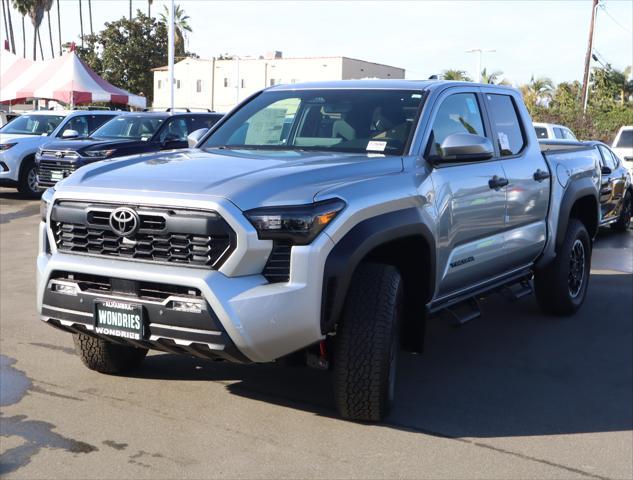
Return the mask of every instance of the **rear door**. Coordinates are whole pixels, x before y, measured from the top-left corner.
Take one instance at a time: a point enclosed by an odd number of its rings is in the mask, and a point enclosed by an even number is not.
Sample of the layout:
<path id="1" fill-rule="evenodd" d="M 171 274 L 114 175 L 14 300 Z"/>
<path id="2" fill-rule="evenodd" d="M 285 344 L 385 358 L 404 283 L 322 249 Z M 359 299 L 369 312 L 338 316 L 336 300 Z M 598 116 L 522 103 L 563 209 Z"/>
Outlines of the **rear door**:
<path id="1" fill-rule="evenodd" d="M 435 163 L 433 159 L 439 153 L 438 149 L 447 136 L 457 133 L 470 133 L 488 137 L 492 141 L 490 129 L 482 112 L 482 98 L 477 87 L 460 87 L 447 90 L 436 101 L 431 115 L 429 137 L 425 144 L 425 159 L 435 165 L 431 177 L 435 190 L 438 215 L 438 285 L 437 296 L 442 297 L 455 292 L 461 288 L 483 282 L 504 272 L 504 266 L 498 262 L 504 244 L 504 218 L 506 199 L 506 187 L 491 187 L 490 180 L 503 178 L 504 173 L 499 159 L 459 163 Z"/>
<path id="2" fill-rule="evenodd" d="M 520 110 L 521 103 L 513 95 L 502 93 L 498 90 L 484 89 L 485 104 L 489 116 L 498 157 L 508 182 L 505 218 L 505 256 L 499 261 L 508 268 L 523 266 L 533 261 L 543 249 L 546 238 L 546 224 L 550 190 L 549 169 L 537 143 L 532 135 L 528 135 L 529 124 L 524 125 L 521 119 L 527 117 Z"/>

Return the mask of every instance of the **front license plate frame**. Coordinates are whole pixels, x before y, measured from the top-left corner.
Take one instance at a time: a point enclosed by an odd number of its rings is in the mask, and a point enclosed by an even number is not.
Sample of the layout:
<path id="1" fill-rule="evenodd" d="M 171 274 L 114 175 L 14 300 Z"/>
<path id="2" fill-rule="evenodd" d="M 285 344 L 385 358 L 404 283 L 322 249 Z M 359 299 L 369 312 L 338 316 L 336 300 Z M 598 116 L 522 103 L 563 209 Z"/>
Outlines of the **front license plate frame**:
<path id="1" fill-rule="evenodd" d="M 138 304 L 115 300 L 96 300 L 94 304 L 94 329 L 95 333 L 119 338 L 139 341 L 145 339 L 145 314 L 143 306 Z"/>

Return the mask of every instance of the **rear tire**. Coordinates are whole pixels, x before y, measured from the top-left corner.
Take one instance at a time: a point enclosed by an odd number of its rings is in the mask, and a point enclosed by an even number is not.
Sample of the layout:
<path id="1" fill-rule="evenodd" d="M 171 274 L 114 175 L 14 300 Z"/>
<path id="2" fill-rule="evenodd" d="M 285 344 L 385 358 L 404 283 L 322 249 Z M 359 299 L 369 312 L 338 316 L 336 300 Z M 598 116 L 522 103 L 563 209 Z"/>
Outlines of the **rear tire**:
<path id="1" fill-rule="evenodd" d="M 632 197 L 630 192 L 626 192 L 623 202 L 622 208 L 619 216 L 617 222 L 612 224 L 612 230 L 619 232 L 624 232 L 630 227 L 632 214 L 633 212 Z"/>
<path id="2" fill-rule="evenodd" d="M 41 197 L 41 193 L 37 185 L 37 173 L 34 158 L 25 158 L 22 163 L 20 170 L 17 189 L 22 196 L 33 199 Z"/>
<path id="3" fill-rule="evenodd" d="M 81 334 L 73 334 L 73 338 L 76 352 L 83 362 L 89 369 L 97 371 L 101 373 L 110 374 L 123 373 L 139 366 L 149 350 L 140 348 L 124 346 L 99 338 L 79 333 Z"/>
<path id="4" fill-rule="evenodd" d="M 393 403 L 399 347 L 403 293 L 402 279 L 396 268 L 392 266 L 379 264 L 362 264 L 357 269 L 348 293 L 341 323 L 335 337 L 334 358 L 335 401 L 339 412 L 343 418 L 359 421 L 380 421 L 388 412 Z"/>
<path id="5" fill-rule="evenodd" d="M 571 315 L 579 309 L 585 300 L 590 273 L 591 261 L 591 243 L 589 235 L 584 225 L 578 219 L 570 219 L 564 241 L 560 248 L 554 261 L 546 267 L 535 272 L 534 284 L 537 301 L 544 312 L 559 315 Z"/>

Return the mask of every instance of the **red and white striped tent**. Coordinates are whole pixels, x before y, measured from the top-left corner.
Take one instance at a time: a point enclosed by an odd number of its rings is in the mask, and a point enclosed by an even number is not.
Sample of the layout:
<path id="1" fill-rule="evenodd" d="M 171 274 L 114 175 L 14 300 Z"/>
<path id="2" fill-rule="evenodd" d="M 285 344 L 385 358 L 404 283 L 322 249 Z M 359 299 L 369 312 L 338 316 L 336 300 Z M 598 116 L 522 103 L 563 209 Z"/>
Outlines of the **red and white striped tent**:
<path id="1" fill-rule="evenodd" d="M 54 100 L 68 104 L 72 107 L 79 104 L 87 104 L 97 102 L 110 102 L 116 104 L 122 104 L 137 108 L 145 108 L 146 100 L 144 96 L 135 95 L 112 85 L 100 77 L 78 57 L 74 50 L 54 59 L 41 61 L 33 61 L 18 56 L 6 50 L 0 50 L 0 103 L 18 103 L 30 98 Z"/>

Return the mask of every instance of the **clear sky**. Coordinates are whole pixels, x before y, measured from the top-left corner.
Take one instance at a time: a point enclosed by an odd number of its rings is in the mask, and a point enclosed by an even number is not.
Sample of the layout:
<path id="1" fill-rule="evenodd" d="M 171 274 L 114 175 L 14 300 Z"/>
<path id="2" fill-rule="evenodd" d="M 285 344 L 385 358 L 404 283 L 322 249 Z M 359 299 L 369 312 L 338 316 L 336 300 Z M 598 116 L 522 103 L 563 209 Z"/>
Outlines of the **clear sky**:
<path id="1" fill-rule="evenodd" d="M 423 1 L 402 2 L 398 1 L 242 1 L 176 0 L 190 17 L 193 32 L 189 37 L 189 49 L 205 59 L 223 53 L 256 56 L 272 50 L 281 50 L 285 56 L 347 56 L 405 68 L 408 78 L 425 78 L 449 68 L 464 70 L 475 77 L 477 57 L 464 51 L 474 48 L 496 49 L 495 53 L 485 53 L 483 64 L 489 70 L 500 70 L 508 80 L 521 84 L 532 76 L 549 76 L 555 81 L 581 79 L 591 12 L 591 0 Z M 595 49 L 605 61 L 620 69 L 633 63 L 633 0 L 603 0 L 605 10 L 599 8 L 595 38 Z M 129 0 L 92 0 L 94 31 L 100 30 L 104 23 L 128 14 Z M 77 40 L 79 32 L 78 0 L 61 0 L 62 41 Z M 21 48 L 20 16 L 13 10 L 13 22 L 19 52 Z M 133 8 L 147 11 L 147 0 L 133 0 Z M 165 0 L 153 0 L 152 12 L 162 12 Z M 27 17 L 27 56 L 31 46 L 32 30 Z M 84 28 L 88 32 L 87 0 L 83 0 Z M 57 36 L 56 6 L 52 9 L 54 40 Z M 49 38 L 45 18 L 43 24 L 43 40 Z"/>

